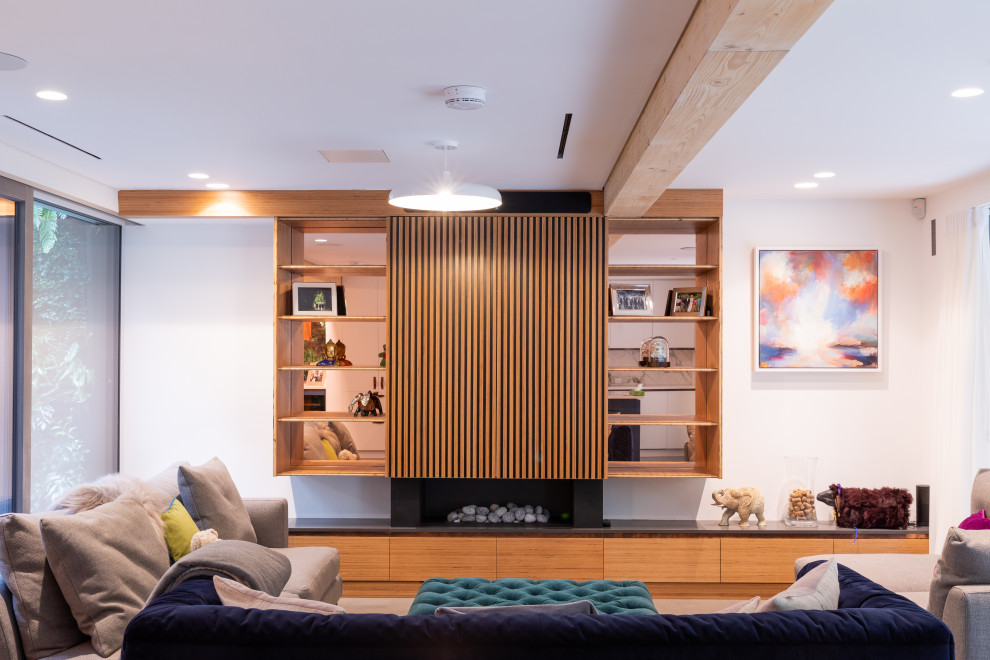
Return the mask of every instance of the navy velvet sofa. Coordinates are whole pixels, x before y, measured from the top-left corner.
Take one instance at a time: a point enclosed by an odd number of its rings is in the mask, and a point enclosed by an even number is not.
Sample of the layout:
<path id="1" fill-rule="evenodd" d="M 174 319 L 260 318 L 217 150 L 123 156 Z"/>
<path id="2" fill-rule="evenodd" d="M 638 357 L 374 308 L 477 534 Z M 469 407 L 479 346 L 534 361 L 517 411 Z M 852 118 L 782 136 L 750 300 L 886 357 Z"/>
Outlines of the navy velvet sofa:
<path id="1" fill-rule="evenodd" d="M 776 659 L 951 660 L 954 656 L 951 632 L 940 620 L 914 604 L 841 565 L 839 610 L 750 614 L 692 615 L 597 615 L 513 614 L 395 616 L 380 614 L 346 614 L 329 616 L 269 610 L 265 611 L 222 606 L 209 579 L 190 580 L 152 602 L 130 622 L 124 638 L 122 660 L 182 659 L 247 660 L 264 658 L 357 660 L 382 659 L 462 660 L 583 659 Z"/>

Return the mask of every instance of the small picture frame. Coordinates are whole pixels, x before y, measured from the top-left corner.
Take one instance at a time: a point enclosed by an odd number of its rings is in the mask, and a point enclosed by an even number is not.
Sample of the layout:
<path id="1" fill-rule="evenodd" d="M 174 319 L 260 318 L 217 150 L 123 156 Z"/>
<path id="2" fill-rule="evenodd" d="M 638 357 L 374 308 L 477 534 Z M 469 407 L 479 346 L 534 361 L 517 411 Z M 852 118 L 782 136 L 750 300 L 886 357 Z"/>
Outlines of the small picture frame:
<path id="1" fill-rule="evenodd" d="M 325 371 L 318 369 L 311 369 L 306 372 L 305 385 L 307 387 L 323 387 L 325 384 Z"/>
<path id="2" fill-rule="evenodd" d="M 611 312 L 613 316 L 653 316 L 653 303 L 651 293 L 651 284 L 609 284 L 610 292 Z"/>
<path id="3" fill-rule="evenodd" d="M 337 285 L 332 283 L 293 282 L 292 287 L 292 302 L 293 316 L 338 316 L 338 298 Z"/>
<path id="4" fill-rule="evenodd" d="M 675 288 L 671 290 L 671 298 L 669 316 L 704 316 L 707 299 L 707 287 L 692 287 L 690 288 Z"/>

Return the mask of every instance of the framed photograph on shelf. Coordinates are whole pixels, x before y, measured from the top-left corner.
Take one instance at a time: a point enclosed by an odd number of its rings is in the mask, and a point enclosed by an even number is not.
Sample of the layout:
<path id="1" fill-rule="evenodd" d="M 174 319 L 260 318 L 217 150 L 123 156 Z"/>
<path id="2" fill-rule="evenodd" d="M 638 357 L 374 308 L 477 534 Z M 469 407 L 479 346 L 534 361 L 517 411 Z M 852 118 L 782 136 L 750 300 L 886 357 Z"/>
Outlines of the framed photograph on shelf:
<path id="1" fill-rule="evenodd" d="M 292 302 L 293 316 L 338 316 L 338 296 L 337 285 L 332 283 L 293 282 L 292 287 Z"/>
<path id="2" fill-rule="evenodd" d="M 651 293 L 651 286 L 647 284 L 609 284 L 610 293 L 611 311 L 612 316 L 653 316 L 653 303 Z"/>
<path id="3" fill-rule="evenodd" d="M 305 383 L 305 387 L 323 387 L 325 384 L 325 371 L 320 369 L 311 369 L 306 371 Z"/>
<path id="4" fill-rule="evenodd" d="M 878 249 L 756 249 L 754 253 L 755 285 L 754 336 L 755 342 L 754 359 L 756 371 L 875 372 L 880 369 L 880 254 Z"/>
<path id="5" fill-rule="evenodd" d="M 703 316 L 705 312 L 705 308 L 707 299 L 707 287 L 691 287 L 689 288 L 675 288 L 671 290 L 670 316 Z"/>

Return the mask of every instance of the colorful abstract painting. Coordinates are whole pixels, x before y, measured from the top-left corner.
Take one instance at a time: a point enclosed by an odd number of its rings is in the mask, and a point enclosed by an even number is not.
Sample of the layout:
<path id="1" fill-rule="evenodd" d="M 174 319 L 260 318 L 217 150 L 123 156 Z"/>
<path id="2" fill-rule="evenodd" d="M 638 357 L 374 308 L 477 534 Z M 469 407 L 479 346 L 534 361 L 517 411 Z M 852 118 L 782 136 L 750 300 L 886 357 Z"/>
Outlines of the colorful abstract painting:
<path id="1" fill-rule="evenodd" d="M 779 369 L 839 370 L 846 369 L 878 370 L 879 363 L 879 252 L 875 250 L 768 250 L 758 249 L 756 256 L 758 370 Z"/>

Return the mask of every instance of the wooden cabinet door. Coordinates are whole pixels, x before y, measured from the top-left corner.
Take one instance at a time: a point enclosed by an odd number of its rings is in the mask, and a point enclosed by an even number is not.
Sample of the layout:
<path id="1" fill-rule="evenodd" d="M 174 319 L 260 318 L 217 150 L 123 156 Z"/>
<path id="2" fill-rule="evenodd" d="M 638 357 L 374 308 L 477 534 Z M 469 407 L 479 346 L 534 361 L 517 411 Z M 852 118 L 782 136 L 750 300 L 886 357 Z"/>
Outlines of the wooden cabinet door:
<path id="1" fill-rule="evenodd" d="M 723 583 L 772 583 L 781 584 L 794 582 L 794 561 L 800 557 L 822 554 L 831 554 L 833 550 L 833 540 L 816 538 L 775 538 L 738 537 L 721 539 L 721 579 Z"/>
<path id="2" fill-rule="evenodd" d="M 720 581 L 720 540 L 716 538 L 699 538 L 604 538 L 604 578 L 611 580 L 639 580 L 645 582 L 663 582 L 680 583 L 709 582 L 716 583 Z"/>
<path id="3" fill-rule="evenodd" d="M 496 538 L 419 536 L 415 537 L 390 537 L 390 580 L 394 582 L 411 581 L 421 581 L 434 577 L 448 578 L 473 577 L 492 579 L 496 577 Z"/>
<path id="4" fill-rule="evenodd" d="M 497 578 L 510 577 L 536 579 L 569 579 L 579 581 L 603 579 L 603 543 L 601 538 L 503 538 L 497 539 Z"/>
<path id="5" fill-rule="evenodd" d="M 294 533 L 289 535 L 289 547 L 329 547 L 336 548 L 340 555 L 340 576 L 345 581 L 389 581 L 389 538 L 385 536 L 345 536 L 316 533 Z"/>
<path id="6" fill-rule="evenodd" d="M 857 554 L 876 553 L 917 554 L 929 554 L 929 539 L 925 538 L 901 539 L 871 538 L 867 539 L 858 539 L 854 543 L 853 539 L 834 539 L 834 553 L 853 553 Z"/>

